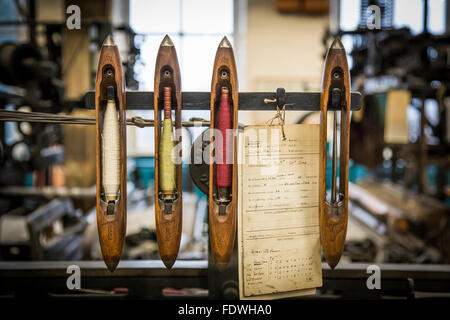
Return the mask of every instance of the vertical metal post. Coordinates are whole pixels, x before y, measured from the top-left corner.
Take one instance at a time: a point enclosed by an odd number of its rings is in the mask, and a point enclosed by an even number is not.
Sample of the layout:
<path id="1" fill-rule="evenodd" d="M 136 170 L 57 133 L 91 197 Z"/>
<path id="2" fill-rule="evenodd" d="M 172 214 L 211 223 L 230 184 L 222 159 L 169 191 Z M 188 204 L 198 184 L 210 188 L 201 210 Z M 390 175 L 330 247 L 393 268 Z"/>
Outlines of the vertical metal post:
<path id="1" fill-rule="evenodd" d="M 428 33 L 428 0 L 422 0 L 424 1 L 423 4 L 423 33 Z"/>
<path id="2" fill-rule="evenodd" d="M 28 0 L 28 17 L 29 23 L 28 21 L 29 35 L 29 41 L 34 44 L 36 43 L 36 4 L 35 0 Z"/>
<path id="3" fill-rule="evenodd" d="M 425 110 L 425 96 L 422 97 L 421 114 L 420 128 L 419 145 L 418 168 L 419 192 L 425 194 L 427 193 L 426 182 L 426 177 L 427 155 L 427 146 L 425 132 L 426 121 Z"/>

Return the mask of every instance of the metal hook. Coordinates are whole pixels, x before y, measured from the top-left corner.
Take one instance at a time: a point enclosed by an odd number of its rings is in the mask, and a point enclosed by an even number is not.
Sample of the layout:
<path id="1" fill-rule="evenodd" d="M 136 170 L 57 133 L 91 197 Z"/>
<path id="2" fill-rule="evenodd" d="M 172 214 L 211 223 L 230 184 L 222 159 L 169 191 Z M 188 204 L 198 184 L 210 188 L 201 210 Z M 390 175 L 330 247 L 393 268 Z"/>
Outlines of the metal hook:
<path id="1" fill-rule="evenodd" d="M 285 106 L 286 102 L 286 93 L 284 88 L 277 88 L 276 93 L 276 101 L 277 105 L 279 108 L 283 108 Z"/>
<path id="2" fill-rule="evenodd" d="M 266 103 L 276 103 L 277 109 L 276 114 L 272 119 L 268 121 L 272 126 L 273 120 L 278 119 L 279 126 L 280 125 L 281 125 L 283 141 L 285 141 L 286 137 L 284 128 L 285 120 L 285 110 L 286 96 L 285 89 L 283 88 L 277 88 L 276 95 L 276 99 L 264 99 L 265 104 Z"/>
<path id="3" fill-rule="evenodd" d="M 269 103 L 276 103 L 276 104 L 279 108 L 283 108 L 285 106 L 286 102 L 286 93 L 284 88 L 277 88 L 276 93 L 276 95 L 275 99 L 270 99 L 266 98 L 264 99 L 264 103 L 268 104 Z"/>

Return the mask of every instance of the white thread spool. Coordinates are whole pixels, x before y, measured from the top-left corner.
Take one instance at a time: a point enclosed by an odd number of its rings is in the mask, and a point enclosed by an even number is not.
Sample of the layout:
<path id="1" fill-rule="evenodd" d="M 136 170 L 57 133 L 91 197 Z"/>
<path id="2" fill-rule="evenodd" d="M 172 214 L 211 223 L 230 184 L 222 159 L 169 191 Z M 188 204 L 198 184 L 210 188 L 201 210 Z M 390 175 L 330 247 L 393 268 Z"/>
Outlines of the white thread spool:
<path id="1" fill-rule="evenodd" d="M 120 154 L 119 131 L 119 125 L 116 108 L 115 101 L 108 96 L 108 97 L 104 119 L 102 137 L 103 152 L 102 161 L 102 181 L 107 201 L 112 201 L 117 200 L 120 183 Z"/>

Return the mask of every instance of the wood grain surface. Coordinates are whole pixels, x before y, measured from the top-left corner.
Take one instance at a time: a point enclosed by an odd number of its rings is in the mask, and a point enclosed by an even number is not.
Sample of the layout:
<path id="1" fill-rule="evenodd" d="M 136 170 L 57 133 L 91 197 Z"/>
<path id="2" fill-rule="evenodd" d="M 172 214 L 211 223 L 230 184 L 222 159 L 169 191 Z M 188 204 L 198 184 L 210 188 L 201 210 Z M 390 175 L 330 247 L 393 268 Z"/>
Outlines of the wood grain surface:
<path id="1" fill-rule="evenodd" d="M 97 213 L 97 221 L 100 245 L 104 261 L 108 268 L 111 272 L 115 270 L 120 259 L 124 242 L 126 227 L 126 208 L 127 204 L 126 197 L 127 170 L 126 153 L 126 101 L 124 76 L 118 48 L 114 43 L 107 43 L 106 39 L 101 50 L 98 67 L 95 90 L 96 138 L 96 177 L 97 193 L 96 197 Z M 106 102 L 106 90 L 107 86 L 114 86 L 116 95 L 116 108 L 118 108 L 119 119 L 120 163 L 120 183 L 119 196 L 115 204 L 113 212 L 107 215 L 107 204 L 102 183 L 102 143 L 101 136 L 103 129 L 103 124 Z"/>
<path id="2" fill-rule="evenodd" d="M 320 157 L 321 161 L 320 168 L 320 180 L 319 184 L 320 192 L 320 227 L 321 241 L 323 252 L 327 262 L 332 269 L 338 264 L 343 251 L 347 232 L 348 210 L 348 173 L 350 121 L 350 77 L 345 50 L 339 39 L 336 39 L 330 47 L 325 60 L 325 64 L 322 81 L 322 90 L 320 103 L 321 111 L 320 121 L 321 125 L 320 142 Z M 327 156 L 327 111 L 331 98 L 331 90 L 334 88 L 340 88 L 343 95 L 340 104 L 341 115 L 340 130 L 339 186 L 337 194 L 337 203 L 329 203 L 326 198 L 326 178 Z"/>
<path id="3" fill-rule="evenodd" d="M 160 256 L 166 267 L 170 269 L 174 264 L 178 254 L 182 231 L 182 164 L 176 164 L 176 189 L 177 197 L 174 201 L 170 212 L 165 212 L 165 206 L 163 201 L 160 196 L 159 183 L 160 179 L 159 174 L 159 150 L 161 135 L 161 129 L 163 105 L 163 88 L 168 86 L 172 88 L 172 107 L 175 111 L 175 128 L 181 131 L 181 112 L 182 108 L 181 85 L 181 78 L 175 46 L 167 35 L 163 40 L 159 49 L 156 62 L 154 84 L 155 140 L 155 215 L 157 238 Z M 182 142 L 181 133 L 174 145 Z M 179 148 L 179 156 L 181 160 L 181 148 Z"/>
<path id="4" fill-rule="evenodd" d="M 216 198 L 215 173 L 213 160 L 214 158 L 214 148 L 211 148 L 210 157 L 209 205 L 209 228 L 211 249 L 214 260 L 218 265 L 225 264 L 230 260 L 234 245 L 236 233 L 237 186 L 237 149 L 238 109 L 238 88 L 236 67 L 233 50 L 226 37 L 221 42 L 217 50 L 214 63 L 211 91 L 211 129 L 215 129 L 215 122 L 216 110 L 220 102 L 221 90 L 222 87 L 227 87 L 230 92 L 232 113 L 233 112 L 232 123 L 234 132 L 233 143 L 233 161 L 231 202 L 226 206 L 225 214 L 219 215 L 219 207 Z M 210 130 L 210 144 L 214 145 L 214 130 Z M 227 71 L 228 77 L 223 77 L 222 71 Z"/>

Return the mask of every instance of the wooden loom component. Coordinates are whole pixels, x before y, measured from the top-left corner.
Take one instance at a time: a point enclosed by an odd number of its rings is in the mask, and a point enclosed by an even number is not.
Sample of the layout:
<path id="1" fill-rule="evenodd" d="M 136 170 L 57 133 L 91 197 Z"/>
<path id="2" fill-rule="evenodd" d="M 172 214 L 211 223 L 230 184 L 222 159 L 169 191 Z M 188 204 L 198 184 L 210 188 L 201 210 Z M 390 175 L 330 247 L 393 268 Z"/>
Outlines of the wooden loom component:
<path id="1" fill-rule="evenodd" d="M 169 270 L 173 266 L 178 254 L 182 230 L 182 178 L 181 147 L 175 156 L 179 161 L 174 162 L 171 156 L 176 143 L 181 146 L 182 139 L 181 134 L 181 113 L 182 107 L 180 71 L 175 48 L 170 38 L 166 35 L 161 44 L 158 53 L 156 62 L 154 88 L 155 136 L 155 214 L 157 238 L 161 259 Z M 175 141 L 173 141 L 173 129 L 171 115 L 173 109 L 175 113 Z M 162 122 L 160 113 L 164 113 L 164 119 Z M 164 123 L 162 130 L 161 122 Z"/>
<path id="2" fill-rule="evenodd" d="M 99 240 L 104 261 L 111 272 L 115 270 L 120 259 L 124 242 L 126 227 L 126 176 L 127 172 L 126 159 L 126 117 L 125 84 L 119 52 L 112 38 L 108 35 L 101 48 L 96 81 L 95 94 L 96 133 L 96 193 L 97 221 Z"/>
<path id="3" fill-rule="evenodd" d="M 320 143 L 320 180 L 319 184 L 320 192 L 319 204 L 320 208 L 320 232 L 323 251 L 327 262 L 333 270 L 338 263 L 343 251 L 347 232 L 348 212 L 349 144 L 351 102 L 350 81 L 350 77 L 345 49 L 339 39 L 335 39 L 327 52 L 322 81 L 322 89 L 320 103 L 321 116 Z M 337 121 L 337 112 L 334 110 L 332 166 L 332 175 L 331 196 L 328 201 L 326 194 L 327 137 L 327 111 L 329 107 L 339 110 L 341 114 L 340 129 L 339 179 L 339 185 L 337 190 Z"/>
<path id="4" fill-rule="evenodd" d="M 236 230 L 237 186 L 237 137 L 238 121 L 237 117 L 238 109 L 238 88 L 236 68 L 233 50 L 228 38 L 224 37 L 217 50 L 214 64 L 211 91 L 211 125 L 210 144 L 215 147 L 210 149 L 209 180 L 209 223 L 211 250 L 214 260 L 219 267 L 225 264 L 230 260 L 234 245 Z M 220 131 L 223 136 L 216 141 L 215 134 Z"/>

